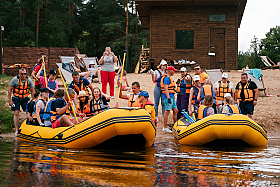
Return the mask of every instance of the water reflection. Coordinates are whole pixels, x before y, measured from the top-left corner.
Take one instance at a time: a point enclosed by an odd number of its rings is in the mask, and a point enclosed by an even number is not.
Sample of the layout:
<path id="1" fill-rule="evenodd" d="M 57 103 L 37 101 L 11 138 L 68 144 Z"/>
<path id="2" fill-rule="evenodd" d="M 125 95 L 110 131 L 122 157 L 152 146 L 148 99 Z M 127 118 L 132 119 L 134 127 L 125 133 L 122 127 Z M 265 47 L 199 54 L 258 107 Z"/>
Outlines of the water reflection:
<path id="1" fill-rule="evenodd" d="M 178 145 L 172 141 L 161 142 L 157 142 L 154 148 L 127 150 L 89 149 L 85 150 L 77 149 L 63 149 L 55 147 L 46 146 L 14 141 L 0 141 L 0 185 L 9 186 L 78 186 L 82 185 L 89 186 L 250 186 L 263 186 L 280 185 L 280 158 L 279 139 L 275 138 L 270 140 L 267 147 L 240 148 L 221 148 Z"/>

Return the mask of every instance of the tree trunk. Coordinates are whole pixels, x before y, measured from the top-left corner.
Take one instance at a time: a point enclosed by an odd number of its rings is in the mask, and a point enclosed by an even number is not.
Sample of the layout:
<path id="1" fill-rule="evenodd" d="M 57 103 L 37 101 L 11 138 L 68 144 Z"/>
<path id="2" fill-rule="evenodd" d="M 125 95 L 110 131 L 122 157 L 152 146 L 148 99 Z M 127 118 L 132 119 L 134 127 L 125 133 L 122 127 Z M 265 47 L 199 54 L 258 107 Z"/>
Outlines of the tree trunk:
<path id="1" fill-rule="evenodd" d="M 126 49 L 127 55 L 125 56 L 129 57 L 128 52 L 128 37 L 127 39 L 128 35 L 128 2 L 127 0 L 126 7 L 126 19 L 127 17 L 126 22 Z M 128 65 L 129 64 L 125 63 L 125 69 L 127 70 Z M 127 59 L 126 62 L 129 62 Z"/>
<path id="2" fill-rule="evenodd" d="M 38 43 L 39 33 L 39 21 L 40 7 L 40 3 L 38 3 L 37 18 L 36 34 L 36 39 L 35 46 L 38 47 Z"/>

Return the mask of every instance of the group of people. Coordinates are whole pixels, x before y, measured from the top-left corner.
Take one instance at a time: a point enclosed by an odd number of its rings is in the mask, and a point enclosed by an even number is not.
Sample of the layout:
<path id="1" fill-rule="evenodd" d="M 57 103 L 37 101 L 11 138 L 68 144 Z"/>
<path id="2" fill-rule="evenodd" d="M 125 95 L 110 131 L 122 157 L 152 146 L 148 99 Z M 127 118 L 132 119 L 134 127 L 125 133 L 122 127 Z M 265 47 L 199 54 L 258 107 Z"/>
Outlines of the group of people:
<path id="1" fill-rule="evenodd" d="M 194 115 L 197 120 L 199 120 L 207 116 L 217 113 L 240 113 L 246 115 L 251 118 L 253 118 L 254 107 L 257 103 L 258 95 L 258 89 L 256 84 L 252 81 L 248 81 L 248 76 L 245 72 L 241 74 L 241 81 L 234 87 L 233 83 L 228 80 L 228 73 L 223 73 L 220 80 L 213 85 L 212 86 L 211 78 L 204 72 L 203 72 L 198 64 L 194 66 L 195 75 L 192 77 L 188 74 L 185 66 L 180 69 L 181 76 L 175 83 L 172 78 L 176 69 L 172 66 L 167 66 L 166 60 L 161 60 L 157 70 L 152 72 L 152 80 L 155 84 L 154 91 L 154 97 L 156 116 L 156 121 L 158 121 L 158 108 L 160 99 L 161 99 L 163 122 L 163 131 L 168 132 L 172 132 L 167 126 L 167 122 L 171 109 L 173 112 L 173 122 L 175 123 L 177 119 L 181 118 L 184 112 L 190 116 Z M 177 99 L 175 102 L 175 94 L 177 94 Z M 236 104 L 238 100 L 239 105 Z"/>
<path id="2" fill-rule="evenodd" d="M 254 107 L 257 103 L 258 95 L 258 88 L 254 82 L 248 81 L 248 77 L 246 73 L 241 74 L 241 81 L 234 87 L 232 82 L 228 81 L 228 73 L 223 73 L 220 80 L 212 86 L 211 79 L 206 73 L 202 71 L 199 65 L 194 66 L 195 75 L 193 77 L 187 73 L 186 67 L 179 69 L 181 76 L 175 83 L 172 78 L 176 69 L 172 66 L 168 66 L 166 59 L 161 61 L 157 70 L 151 72 L 152 80 L 155 84 L 154 91 L 154 103 L 149 100 L 149 93 L 140 89 L 140 83 L 135 81 L 130 88 L 126 78 L 126 71 L 123 77 L 118 77 L 118 86 L 121 87 L 119 97 L 128 101 L 127 107 L 141 107 L 146 109 L 155 123 L 159 122 L 158 113 L 159 102 L 161 98 L 163 121 L 163 131 L 168 132 L 173 132 L 167 127 L 167 123 L 171 110 L 173 111 L 173 122 L 175 123 L 183 114 L 193 116 L 198 120 L 210 115 L 217 113 L 241 113 L 247 115 L 252 118 Z M 31 75 L 35 81 L 35 87 L 31 78 L 26 76 L 26 70 L 23 68 L 19 70 L 18 76 L 14 77 L 10 83 L 8 91 L 9 104 L 14 112 L 14 121 L 17 135 L 18 131 L 19 115 L 20 105 L 24 111 L 27 111 L 27 123 L 35 125 L 48 126 L 54 128 L 62 126 L 71 126 L 89 118 L 105 110 L 109 109 L 109 103 L 114 95 L 114 85 L 115 71 L 114 64 L 117 59 L 108 46 L 98 63 L 105 65 L 101 67 L 101 73 L 102 91 L 97 87 L 93 88 L 92 84 L 77 71 L 72 72 L 72 81 L 66 90 L 59 89 L 55 80 L 57 73 L 55 69 L 51 69 L 46 77 L 43 73 L 47 62 L 47 58 L 40 58 L 34 67 Z M 106 94 L 106 88 L 108 81 L 110 86 L 110 96 Z M 129 91 L 125 95 L 123 91 Z M 236 105 L 239 100 L 239 107 Z M 31 92 L 31 102 L 29 98 Z M 177 100 L 174 99 L 177 94 Z M 73 118 L 76 114 L 77 118 Z"/>

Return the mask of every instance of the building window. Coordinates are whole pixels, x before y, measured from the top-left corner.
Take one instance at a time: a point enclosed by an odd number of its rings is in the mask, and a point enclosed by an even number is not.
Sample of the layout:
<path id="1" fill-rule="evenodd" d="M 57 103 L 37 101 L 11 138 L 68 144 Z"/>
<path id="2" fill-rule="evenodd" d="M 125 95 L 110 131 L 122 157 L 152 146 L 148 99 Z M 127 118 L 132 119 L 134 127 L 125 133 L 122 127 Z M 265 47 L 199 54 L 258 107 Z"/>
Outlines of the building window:
<path id="1" fill-rule="evenodd" d="M 210 15 L 210 21 L 226 21 L 226 15 L 225 14 L 222 14 L 218 15 Z"/>
<path id="2" fill-rule="evenodd" d="M 176 49 L 193 49 L 194 47 L 194 31 L 192 30 L 176 30 Z"/>

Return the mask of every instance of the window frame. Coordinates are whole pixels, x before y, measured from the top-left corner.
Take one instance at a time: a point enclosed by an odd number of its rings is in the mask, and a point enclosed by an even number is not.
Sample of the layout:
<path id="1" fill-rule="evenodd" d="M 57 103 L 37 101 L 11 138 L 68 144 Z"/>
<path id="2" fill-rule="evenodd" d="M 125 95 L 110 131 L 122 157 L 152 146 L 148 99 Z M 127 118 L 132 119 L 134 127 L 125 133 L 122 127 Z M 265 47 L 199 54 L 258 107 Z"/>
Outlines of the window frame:
<path id="1" fill-rule="evenodd" d="M 195 28 L 191 27 L 187 27 L 185 28 L 174 28 L 173 31 L 173 51 L 194 51 L 195 49 L 196 35 Z M 177 49 L 176 46 L 176 31 L 193 31 L 193 49 Z"/>

